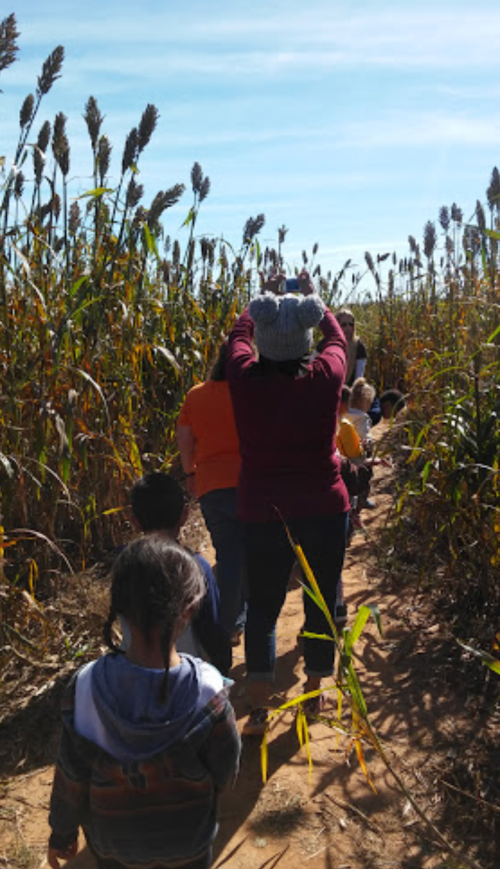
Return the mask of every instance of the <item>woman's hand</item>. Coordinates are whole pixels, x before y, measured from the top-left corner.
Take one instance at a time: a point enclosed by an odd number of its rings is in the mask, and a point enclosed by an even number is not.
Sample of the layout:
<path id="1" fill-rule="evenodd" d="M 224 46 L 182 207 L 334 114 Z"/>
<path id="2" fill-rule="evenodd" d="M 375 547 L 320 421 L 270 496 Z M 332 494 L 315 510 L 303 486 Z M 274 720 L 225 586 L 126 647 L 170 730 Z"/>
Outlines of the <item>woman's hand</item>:
<path id="1" fill-rule="evenodd" d="M 286 275 L 283 273 L 278 273 L 275 269 L 266 280 L 264 272 L 258 272 L 261 280 L 261 293 L 270 292 L 276 295 L 282 295 L 284 291 L 284 283 L 286 279 Z"/>
<path id="2" fill-rule="evenodd" d="M 78 842 L 75 840 L 72 844 L 65 849 L 56 849 L 49 846 L 48 850 L 47 861 L 51 869 L 60 869 L 61 865 L 59 861 L 60 859 L 66 861 L 76 856 L 78 849 Z"/>
<path id="3" fill-rule="evenodd" d="M 315 287 L 312 281 L 311 277 L 309 273 L 306 269 L 303 269 L 298 276 L 299 291 L 302 295 L 307 296 L 315 293 Z"/>
<path id="4" fill-rule="evenodd" d="M 286 291 L 285 282 L 287 276 L 283 273 L 279 273 L 274 270 L 269 277 L 265 279 L 264 273 L 260 271 L 261 285 L 261 292 L 270 292 L 276 295 L 283 295 Z M 297 277 L 299 287 L 298 292 L 306 297 L 316 292 L 315 287 L 308 271 L 303 269 Z"/>

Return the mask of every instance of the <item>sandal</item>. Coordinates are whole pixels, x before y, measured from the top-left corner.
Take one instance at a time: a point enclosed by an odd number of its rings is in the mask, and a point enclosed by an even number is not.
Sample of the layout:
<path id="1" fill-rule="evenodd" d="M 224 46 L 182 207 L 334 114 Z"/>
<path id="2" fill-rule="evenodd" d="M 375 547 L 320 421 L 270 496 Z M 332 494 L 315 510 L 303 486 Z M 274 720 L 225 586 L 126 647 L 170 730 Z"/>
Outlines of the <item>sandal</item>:
<path id="1" fill-rule="evenodd" d="M 259 707 L 252 710 L 242 729 L 242 735 L 247 736 L 263 736 L 267 729 L 269 721 L 268 710 L 262 707 Z"/>

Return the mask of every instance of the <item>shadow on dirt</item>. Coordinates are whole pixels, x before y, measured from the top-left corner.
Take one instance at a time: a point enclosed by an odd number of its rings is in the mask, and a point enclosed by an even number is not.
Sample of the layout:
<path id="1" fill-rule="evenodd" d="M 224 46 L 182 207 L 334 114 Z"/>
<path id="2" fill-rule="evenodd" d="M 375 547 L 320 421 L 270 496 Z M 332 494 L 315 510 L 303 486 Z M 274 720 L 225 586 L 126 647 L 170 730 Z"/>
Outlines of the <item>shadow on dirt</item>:
<path id="1" fill-rule="evenodd" d="M 17 774 L 30 772 L 44 766 L 54 763 L 57 752 L 61 727 L 60 705 L 65 688 L 74 669 L 57 674 L 55 678 L 49 681 L 34 693 L 23 707 L 5 716 L 0 724 L 0 778 Z"/>
<path id="2" fill-rule="evenodd" d="M 261 762 L 261 739 L 257 737 L 243 737 L 240 771 L 234 788 L 223 793 L 220 800 L 220 827 L 214 848 L 214 860 L 220 855 L 226 845 L 243 825 L 252 812 L 264 787 Z M 268 780 L 282 766 L 287 765 L 297 753 L 298 743 L 292 714 L 288 713 L 291 726 L 275 738 L 271 729 L 272 746 L 268 753 Z M 287 653 L 279 657 L 277 664 L 277 679 L 275 685 L 275 694 L 272 699 L 274 705 L 278 706 L 286 697 L 287 692 L 296 685 L 299 679 L 294 673 L 294 669 L 300 656 L 300 649 L 296 646 Z M 234 667 L 231 676 L 236 681 L 231 697 L 237 719 L 241 725 L 249 711 L 249 704 L 244 685 L 244 664 Z M 260 835 L 257 828 L 254 835 Z"/>

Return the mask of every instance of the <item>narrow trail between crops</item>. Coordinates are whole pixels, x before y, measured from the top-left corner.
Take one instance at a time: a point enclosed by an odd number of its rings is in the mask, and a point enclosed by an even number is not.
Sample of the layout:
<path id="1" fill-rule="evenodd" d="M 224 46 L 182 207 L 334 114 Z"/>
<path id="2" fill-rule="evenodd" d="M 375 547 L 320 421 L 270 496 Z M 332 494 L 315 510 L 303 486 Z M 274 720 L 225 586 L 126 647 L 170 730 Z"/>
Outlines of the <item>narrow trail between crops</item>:
<path id="1" fill-rule="evenodd" d="M 456 864 L 445 862 L 445 854 L 430 827 L 424 824 L 375 751 L 367 747 L 364 758 L 377 793 L 372 790 L 348 741 L 318 721 L 310 726 L 311 772 L 305 750 L 300 748 L 292 711 L 279 716 L 269 735 L 267 784 L 262 784 L 259 739 L 244 739 L 240 776 L 234 788 L 223 795 L 220 805 L 220 831 L 216 841 L 214 866 L 230 869 L 355 869 L 435 869 Z M 381 638 L 374 622 L 370 620 L 356 648 L 356 666 L 374 729 L 384 743 L 390 761 L 421 808 L 445 834 L 448 794 L 441 774 L 465 725 L 466 713 L 455 692 L 453 662 L 449 661 L 440 626 L 430 622 L 425 597 L 401 593 L 375 564 L 374 551 L 392 501 L 393 473 L 390 468 L 376 467 L 372 492 L 377 508 L 363 513 L 366 531 L 356 533 L 347 554 L 344 581 L 350 621 L 361 603 L 376 603 L 381 611 L 384 634 Z M 41 868 L 48 834 L 47 816 L 52 770 L 51 766 L 4 780 L 0 798 L 0 866 L 10 865 L 5 856 L 15 831 L 17 844 L 36 856 L 36 861 L 24 865 Z M 278 661 L 275 705 L 299 695 L 303 678 L 300 645 L 296 640 L 302 624 L 301 589 L 291 589 L 278 626 Z M 245 688 L 243 647 L 235 648 L 233 703 L 240 726 L 249 712 Z M 213 554 L 198 512 L 191 522 L 190 533 L 209 557 Z M 94 863 L 86 848 L 66 866 L 70 869 L 93 869 Z M 336 694 L 331 693 L 326 714 L 333 718 L 336 713 Z"/>

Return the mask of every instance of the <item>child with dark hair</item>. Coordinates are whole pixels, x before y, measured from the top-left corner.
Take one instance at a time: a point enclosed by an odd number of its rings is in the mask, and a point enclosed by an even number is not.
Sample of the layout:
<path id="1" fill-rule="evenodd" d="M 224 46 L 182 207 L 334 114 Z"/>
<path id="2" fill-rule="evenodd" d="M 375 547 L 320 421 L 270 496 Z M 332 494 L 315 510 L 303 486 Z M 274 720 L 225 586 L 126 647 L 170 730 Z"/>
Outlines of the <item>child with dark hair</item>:
<path id="1" fill-rule="evenodd" d="M 222 676 L 211 664 L 177 652 L 176 641 L 204 594 L 204 579 L 198 564 L 189 552 L 161 534 L 148 534 L 130 543 L 119 555 L 112 570 L 111 607 L 103 632 L 110 652 L 80 669 L 71 680 L 63 700 L 63 729 L 52 790 L 49 821 L 52 831 L 49 842 L 48 863 L 54 869 L 76 854 L 80 826 L 99 869 L 172 869 L 208 869 L 212 861 L 212 843 L 217 831 L 217 797 L 222 788 L 234 779 L 239 766 L 240 740 Z M 120 613 L 130 626 L 130 645 L 124 653 L 113 640 L 113 624 Z"/>
<path id="2" fill-rule="evenodd" d="M 177 641 L 177 650 L 200 657 L 208 656 L 210 661 L 226 676 L 232 664 L 232 652 L 230 634 L 220 620 L 219 591 L 212 569 L 207 560 L 197 553 L 191 553 L 201 568 L 205 581 L 205 592 L 191 621 Z M 160 532 L 172 541 L 176 541 L 181 529 L 187 518 L 188 510 L 183 490 L 173 476 L 162 472 L 150 472 L 134 483 L 131 492 L 131 504 L 134 521 L 141 532 Z M 127 632 L 127 626 L 124 620 L 123 625 L 125 636 Z"/>
<path id="3" fill-rule="evenodd" d="M 389 420 L 393 418 L 406 407 L 405 395 L 397 389 L 388 389 L 381 395 L 380 400 L 383 418 Z"/>
<path id="4" fill-rule="evenodd" d="M 134 483 L 130 494 L 132 511 L 134 519 L 142 531 L 175 530 L 175 534 L 187 516 L 185 495 L 181 487 L 174 477 L 162 472 L 151 472 L 146 474 Z"/>

